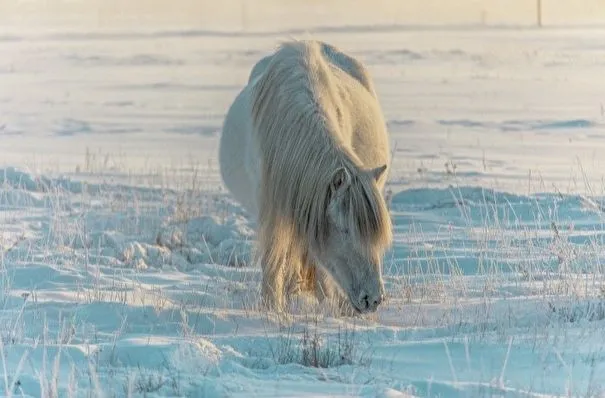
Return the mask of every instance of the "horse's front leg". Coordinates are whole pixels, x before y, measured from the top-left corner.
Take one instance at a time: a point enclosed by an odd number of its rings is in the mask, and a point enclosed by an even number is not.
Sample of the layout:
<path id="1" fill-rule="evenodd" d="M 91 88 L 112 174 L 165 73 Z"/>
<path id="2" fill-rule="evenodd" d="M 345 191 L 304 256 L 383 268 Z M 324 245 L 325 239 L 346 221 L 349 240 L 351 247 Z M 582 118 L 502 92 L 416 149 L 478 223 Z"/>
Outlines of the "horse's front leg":
<path id="1" fill-rule="evenodd" d="M 280 312 L 284 307 L 284 284 L 283 265 L 281 261 L 277 261 L 265 255 L 262 255 L 260 261 L 261 261 L 262 271 L 261 292 L 262 304 L 269 309 Z"/>

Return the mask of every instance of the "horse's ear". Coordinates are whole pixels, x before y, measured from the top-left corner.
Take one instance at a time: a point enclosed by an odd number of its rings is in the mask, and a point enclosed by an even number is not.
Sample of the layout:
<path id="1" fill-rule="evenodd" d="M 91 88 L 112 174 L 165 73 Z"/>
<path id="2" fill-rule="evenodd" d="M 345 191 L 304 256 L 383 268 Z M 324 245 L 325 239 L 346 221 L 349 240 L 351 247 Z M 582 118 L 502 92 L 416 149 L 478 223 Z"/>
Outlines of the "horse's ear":
<path id="1" fill-rule="evenodd" d="M 379 180 L 382 175 L 383 175 L 387 168 L 387 166 L 386 164 L 370 170 L 370 172 L 373 178 L 377 181 Z"/>
<path id="2" fill-rule="evenodd" d="M 336 169 L 333 175 L 331 183 L 331 188 L 334 193 L 345 188 L 351 184 L 351 177 L 349 172 L 343 167 Z"/>

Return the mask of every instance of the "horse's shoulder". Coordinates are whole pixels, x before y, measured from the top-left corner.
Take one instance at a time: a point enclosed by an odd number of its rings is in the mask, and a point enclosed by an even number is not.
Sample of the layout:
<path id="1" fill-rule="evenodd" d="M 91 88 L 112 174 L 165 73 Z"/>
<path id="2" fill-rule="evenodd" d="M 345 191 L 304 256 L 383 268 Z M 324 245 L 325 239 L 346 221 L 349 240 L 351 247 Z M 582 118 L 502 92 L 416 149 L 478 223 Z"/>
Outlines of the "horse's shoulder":
<path id="1" fill-rule="evenodd" d="M 359 82 L 363 86 L 373 95 L 375 95 L 374 86 L 367 68 L 357 59 L 345 53 L 336 47 L 330 44 L 324 42 L 320 42 L 323 55 L 329 60 L 331 64 L 337 67 Z"/>

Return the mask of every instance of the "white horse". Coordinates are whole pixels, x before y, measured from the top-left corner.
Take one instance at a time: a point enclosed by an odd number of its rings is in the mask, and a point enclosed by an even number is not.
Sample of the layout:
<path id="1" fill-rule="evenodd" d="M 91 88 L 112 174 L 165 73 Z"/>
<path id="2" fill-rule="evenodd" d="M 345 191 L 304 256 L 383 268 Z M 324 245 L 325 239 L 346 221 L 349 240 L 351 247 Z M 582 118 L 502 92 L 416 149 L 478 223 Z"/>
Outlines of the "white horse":
<path id="1" fill-rule="evenodd" d="M 382 192 L 387 178 L 387 166 L 390 162 L 389 142 L 383 115 L 369 74 L 360 62 L 328 44 L 316 41 L 291 41 L 282 44 L 274 53 L 262 59 L 254 66 L 248 82 L 230 107 L 224 122 L 219 153 L 221 174 L 226 188 L 258 222 L 258 245 L 257 256 L 263 270 L 261 291 L 264 304 L 278 311 L 284 310 L 285 298 L 300 291 L 313 291 L 320 302 L 336 304 L 344 314 L 374 312 L 383 300 L 385 292 L 382 276 L 382 258 L 392 241 L 391 220 Z"/>

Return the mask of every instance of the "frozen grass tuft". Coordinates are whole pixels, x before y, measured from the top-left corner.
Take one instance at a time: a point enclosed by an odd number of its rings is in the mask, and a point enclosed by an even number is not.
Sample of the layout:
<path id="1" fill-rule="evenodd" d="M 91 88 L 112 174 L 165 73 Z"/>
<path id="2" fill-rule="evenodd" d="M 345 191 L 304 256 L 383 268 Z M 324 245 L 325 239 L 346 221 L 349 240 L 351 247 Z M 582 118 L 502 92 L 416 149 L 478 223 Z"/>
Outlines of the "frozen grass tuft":
<path id="1" fill-rule="evenodd" d="M 345 365 L 358 366 L 369 366 L 371 362 L 371 355 L 361 349 L 361 342 L 357 339 L 355 328 L 347 326 L 339 326 L 336 333 L 319 331 L 317 321 L 305 324 L 301 332 L 296 333 L 291 329 L 283 335 L 277 336 L 277 342 L 271 346 L 271 351 L 274 361 L 279 364 L 298 364 L 306 367 L 317 368 L 331 368 Z"/>

